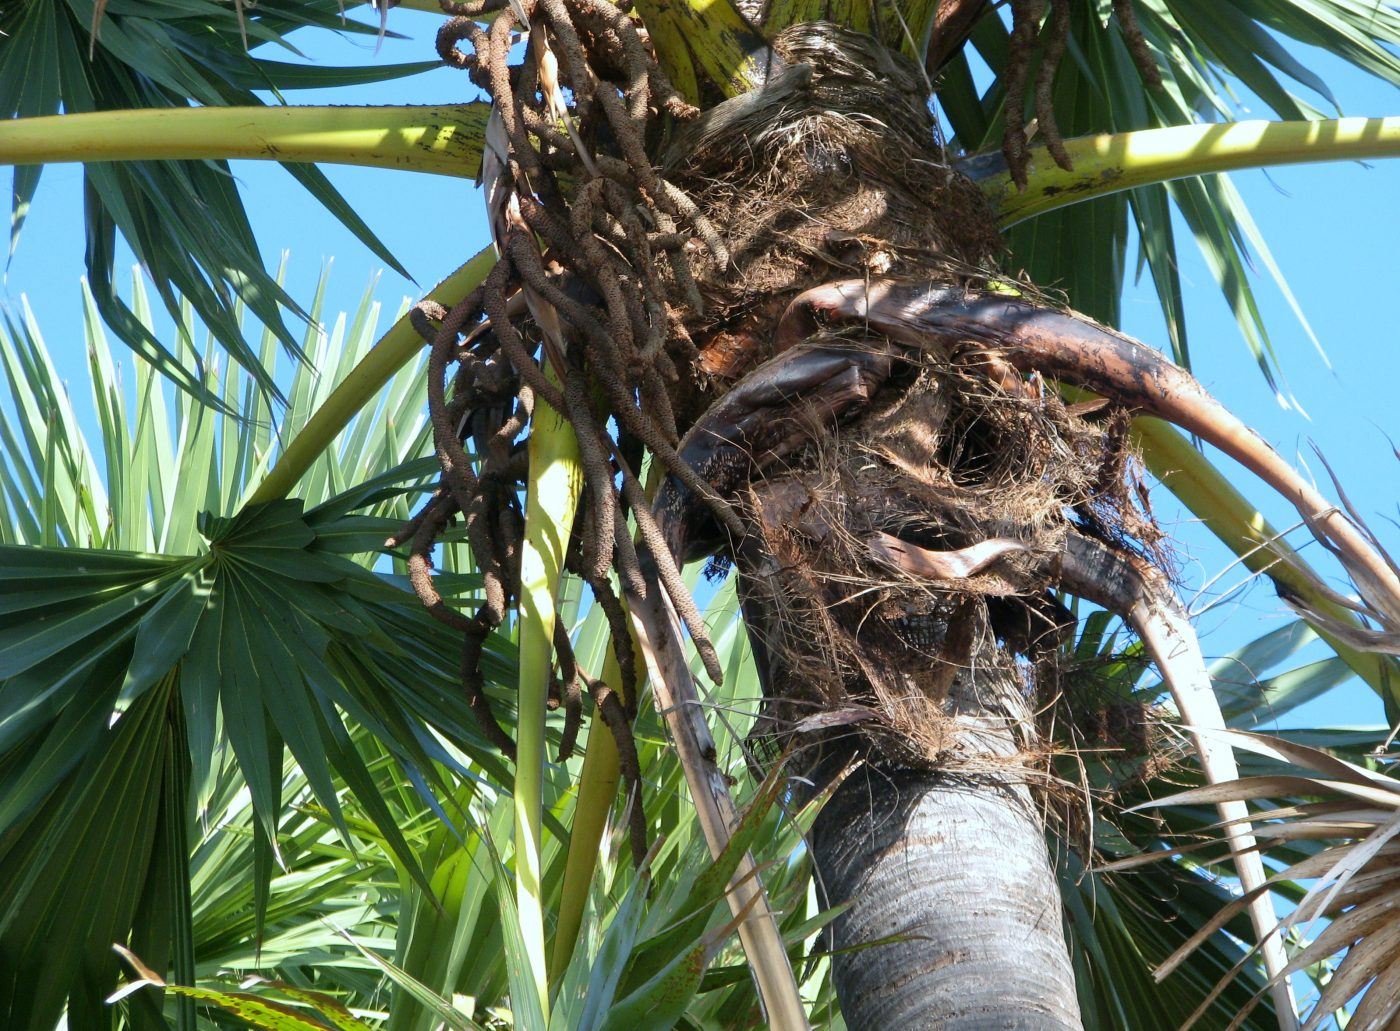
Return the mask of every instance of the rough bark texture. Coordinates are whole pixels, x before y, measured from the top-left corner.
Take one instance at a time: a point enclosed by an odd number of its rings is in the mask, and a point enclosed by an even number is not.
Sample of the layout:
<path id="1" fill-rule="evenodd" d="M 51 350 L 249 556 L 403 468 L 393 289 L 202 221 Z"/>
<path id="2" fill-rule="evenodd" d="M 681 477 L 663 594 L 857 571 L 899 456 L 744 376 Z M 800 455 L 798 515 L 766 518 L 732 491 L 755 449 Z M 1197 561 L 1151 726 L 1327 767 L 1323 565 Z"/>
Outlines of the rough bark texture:
<path id="1" fill-rule="evenodd" d="M 1059 894 L 1046 849 L 1043 827 L 1028 789 L 1014 771 L 948 773 L 863 766 L 846 779 L 820 813 L 810 844 L 828 903 L 851 903 L 832 928 L 833 947 L 841 949 L 901 934 L 909 939 L 838 955 L 834 961 L 835 982 L 845 1020 L 852 1031 L 935 1028 L 978 1029 L 1078 1029 L 1082 1025 L 1063 934 Z M 960 719 L 984 724 L 976 735 L 985 750 L 1009 756 L 1015 749 L 1014 734 L 999 704 Z M 984 667 L 981 688 L 1010 699 L 1014 693 L 1007 671 Z"/>

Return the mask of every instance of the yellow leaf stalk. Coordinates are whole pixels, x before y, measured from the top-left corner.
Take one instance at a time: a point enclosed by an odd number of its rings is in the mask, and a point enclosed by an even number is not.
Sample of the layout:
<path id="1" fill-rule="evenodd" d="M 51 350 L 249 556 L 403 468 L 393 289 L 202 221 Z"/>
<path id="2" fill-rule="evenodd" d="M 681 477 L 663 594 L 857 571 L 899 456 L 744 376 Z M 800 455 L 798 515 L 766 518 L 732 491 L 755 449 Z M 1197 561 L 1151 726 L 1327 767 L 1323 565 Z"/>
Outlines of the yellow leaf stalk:
<path id="1" fill-rule="evenodd" d="M 1346 624 L 1361 625 L 1355 613 L 1340 606 L 1317 590 L 1318 576 L 1245 497 L 1177 429 L 1155 418 L 1136 418 L 1131 432 L 1149 472 L 1160 481 L 1253 572 L 1269 576 L 1277 585 L 1305 602 L 1307 607 Z M 1393 698 L 1399 687 L 1393 661 L 1379 653 L 1360 650 L 1330 634 L 1323 626 L 1312 627 L 1347 665 L 1382 697 Z"/>
<path id="2" fill-rule="evenodd" d="M 347 164 L 475 178 L 479 172 L 488 105 L 474 104 L 430 106 L 292 106 L 202 107 L 130 110 L 53 115 L 0 121 L 0 164 L 20 165 L 94 161 L 236 159 Z"/>
<path id="3" fill-rule="evenodd" d="M 730 97 L 750 90 L 765 71 L 756 62 L 764 41 L 747 22 L 732 0 L 637 0 L 635 7 L 651 35 L 661 64 L 674 85 L 692 102 L 698 99 L 697 73 L 705 76 Z"/>
<path id="4" fill-rule="evenodd" d="M 354 417 L 397 372 L 423 349 L 423 342 L 406 315 L 394 323 L 314 413 L 286 447 L 271 470 L 248 495 L 246 504 L 257 504 L 285 498 L 316 461 Z M 488 246 L 432 289 L 426 297 L 449 307 L 462 299 L 484 279 L 496 262 L 494 251 Z"/>
<path id="5" fill-rule="evenodd" d="M 1071 172 L 1057 166 L 1043 147 L 1031 151 L 1027 189 L 1017 190 L 1000 154 L 979 154 L 956 163 L 956 167 L 979 184 L 996 211 L 1003 228 L 1045 212 L 1104 195 L 1169 180 L 1249 168 L 1328 161 L 1400 157 L 1400 116 L 1380 118 L 1353 117 L 1327 120 L 1285 121 L 1256 120 L 1227 123 L 1197 124 L 1082 137 L 1064 143 L 1073 165 Z"/>
<path id="6" fill-rule="evenodd" d="M 519 685 L 516 776 L 514 785 L 516 902 L 522 934 L 542 1006 L 547 1020 L 549 996 L 545 951 L 541 873 L 542 784 L 546 749 L 545 721 L 552 662 L 556 604 L 564 556 L 583 484 L 583 470 L 576 436 L 568 420 L 541 400 L 537 402 L 528 439 L 529 468 L 525 531 L 521 557 L 519 639 Z"/>
<path id="7" fill-rule="evenodd" d="M 598 859 L 600 846 L 620 779 L 619 753 L 614 739 L 599 719 L 590 727 L 569 834 L 569 843 L 550 964 L 551 977 L 560 978 L 572 958 Z M 622 677 L 613 649 L 608 647 L 605 655 L 602 680 L 622 697 Z"/>

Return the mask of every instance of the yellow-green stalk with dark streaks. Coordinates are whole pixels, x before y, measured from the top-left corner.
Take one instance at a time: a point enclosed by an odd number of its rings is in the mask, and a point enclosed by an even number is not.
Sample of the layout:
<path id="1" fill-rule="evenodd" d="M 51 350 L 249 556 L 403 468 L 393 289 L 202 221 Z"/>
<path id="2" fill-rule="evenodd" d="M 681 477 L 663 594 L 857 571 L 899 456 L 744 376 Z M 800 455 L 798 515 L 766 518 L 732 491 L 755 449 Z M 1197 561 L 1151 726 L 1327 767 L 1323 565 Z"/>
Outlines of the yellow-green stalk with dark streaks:
<path id="1" fill-rule="evenodd" d="M 516 905 L 524 944 L 546 1020 L 550 1011 L 541 886 L 542 782 L 546 754 L 546 709 L 551 674 L 556 607 L 564 556 L 583 484 L 583 468 L 574 428 L 564 416 L 539 399 L 534 412 L 527 445 L 529 458 L 524 542 L 521 556 L 519 622 L 519 682 L 516 771 L 514 788 Z"/>
<path id="2" fill-rule="evenodd" d="M 1027 170 L 1028 186 L 1018 191 L 1000 153 L 976 155 L 954 163 L 954 167 L 980 184 L 1004 228 L 1054 209 L 1141 186 L 1194 176 L 1278 165 L 1391 157 L 1400 157 L 1400 116 L 1381 118 L 1356 117 L 1300 121 L 1251 121 L 1188 125 L 1082 137 L 1064 143 L 1073 167 L 1068 171 L 1056 165 L 1044 148 L 1032 150 Z"/>
<path id="3" fill-rule="evenodd" d="M 437 106 L 289 106 L 165 108 L 66 114 L 0 121 L 0 164 L 21 165 L 56 163 L 143 160 L 258 160 L 355 165 L 473 178 L 477 177 L 489 105 L 475 103 Z"/>

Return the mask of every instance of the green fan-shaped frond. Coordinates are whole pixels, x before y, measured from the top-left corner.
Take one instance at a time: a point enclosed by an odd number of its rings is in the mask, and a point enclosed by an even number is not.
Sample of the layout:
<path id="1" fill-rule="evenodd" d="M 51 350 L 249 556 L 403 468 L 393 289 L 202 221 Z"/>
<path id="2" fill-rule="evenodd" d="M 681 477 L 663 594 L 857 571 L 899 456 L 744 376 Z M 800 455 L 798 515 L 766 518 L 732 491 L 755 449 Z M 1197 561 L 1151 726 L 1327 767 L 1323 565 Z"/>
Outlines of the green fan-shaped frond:
<path id="1" fill-rule="evenodd" d="M 109 0 L 34 0 L 0 9 L 0 116 L 15 117 L 129 109 L 262 104 L 255 92 L 343 86 L 412 74 L 436 66 L 432 61 L 372 68 L 316 67 L 273 60 L 264 55 L 267 43 L 292 48 L 282 37 L 298 27 L 311 26 L 365 34 L 375 30 L 341 17 L 333 0 L 274 0 L 248 5 L 182 0 L 154 4 Z M 114 276 L 118 233 L 150 273 L 162 303 L 176 316 L 183 297 L 237 362 L 273 394 L 276 388 L 238 329 L 234 308 L 240 300 L 293 354 L 301 350 L 283 318 L 283 310 L 305 314 L 265 268 L 239 194 L 225 162 L 88 164 L 85 174 L 88 272 L 96 305 L 110 326 L 160 370 L 190 390 L 200 391 L 200 380 L 149 331 L 118 292 Z M 315 165 L 287 164 L 290 174 L 386 262 L 402 269 Z M 10 250 L 14 251 L 41 173 L 40 165 L 15 170 Z"/>
<path id="2" fill-rule="evenodd" d="M 420 381 L 412 368 L 389 384 L 306 473 L 303 499 L 243 507 L 241 498 L 258 480 L 277 440 L 293 433 L 369 347 L 379 309 L 368 292 L 357 316 L 309 343 L 328 374 L 318 377 L 304 364 L 287 383 L 289 402 L 281 421 L 270 418 L 264 393 L 237 371 L 220 383 L 214 361 L 206 365 L 204 385 L 234 413 L 222 416 L 183 393 L 171 398 L 153 369 L 136 360 L 136 406 L 122 389 L 93 316 L 89 341 L 103 441 L 88 445 L 31 319 L 12 322 L 1 346 L 17 404 L 0 422 L 6 542 L 0 549 L 0 854 L 9 887 L 0 914 L 7 980 L 0 987 L 0 1012 L 7 1027 L 51 1027 L 66 998 L 71 1012 L 93 1013 L 116 975 L 111 940 L 141 941 L 149 959 L 191 934 L 189 870 L 162 850 L 188 851 L 190 810 L 208 815 L 225 761 L 235 762 L 252 804 L 253 916 L 257 934 L 264 933 L 287 788 L 283 756 L 290 756 L 333 829 L 349 841 L 352 811 L 364 820 L 411 875 L 427 882 L 361 746 L 367 734 L 381 743 L 376 763 L 386 763 L 435 806 L 429 785 L 465 757 L 506 781 L 457 689 L 457 639 L 429 617 L 399 575 L 367 566 L 406 513 L 402 490 L 427 474 Z M 483 669 L 491 684 L 512 679 L 511 646 L 493 637 Z M 471 592 L 476 579 L 463 572 L 443 579 L 445 593 Z"/>

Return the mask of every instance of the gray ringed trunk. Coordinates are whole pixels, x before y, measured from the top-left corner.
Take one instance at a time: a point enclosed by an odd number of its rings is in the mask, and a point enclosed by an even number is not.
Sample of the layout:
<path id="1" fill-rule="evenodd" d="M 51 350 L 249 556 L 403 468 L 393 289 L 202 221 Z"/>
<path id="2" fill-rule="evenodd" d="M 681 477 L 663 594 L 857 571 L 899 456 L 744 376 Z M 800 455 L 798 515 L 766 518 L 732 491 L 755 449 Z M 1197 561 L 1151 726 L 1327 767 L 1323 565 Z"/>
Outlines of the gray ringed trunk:
<path id="1" fill-rule="evenodd" d="M 832 925 L 833 946 L 840 950 L 899 934 L 908 939 L 840 954 L 833 958 L 835 983 L 844 1019 L 852 1031 L 937 1028 L 964 1029 L 1078 1029 L 1082 1025 L 1062 929 L 1060 896 L 1049 862 L 1042 826 L 1026 787 L 1001 773 L 954 777 L 940 772 L 863 766 L 843 782 L 818 817 L 810 845 L 828 903 L 849 902 L 851 907 Z"/>

